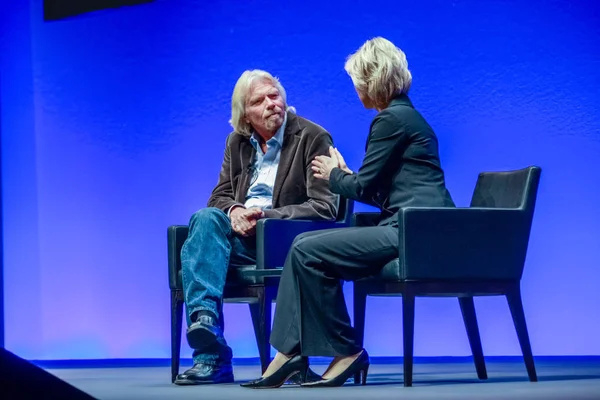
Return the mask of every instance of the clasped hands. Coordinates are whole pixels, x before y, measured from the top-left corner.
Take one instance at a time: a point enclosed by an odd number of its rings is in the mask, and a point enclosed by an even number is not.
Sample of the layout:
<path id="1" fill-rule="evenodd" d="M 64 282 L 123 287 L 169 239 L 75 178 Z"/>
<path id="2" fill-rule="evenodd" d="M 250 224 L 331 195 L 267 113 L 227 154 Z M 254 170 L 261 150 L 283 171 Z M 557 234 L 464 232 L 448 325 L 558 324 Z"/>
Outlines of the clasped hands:
<path id="1" fill-rule="evenodd" d="M 260 208 L 252 207 L 247 209 L 241 206 L 235 206 L 231 210 L 229 214 L 232 229 L 240 235 L 246 237 L 254 235 L 257 222 L 259 219 L 264 218 L 264 212 Z"/>
<path id="2" fill-rule="evenodd" d="M 349 174 L 353 173 L 348 167 L 344 159 L 339 151 L 335 147 L 329 146 L 329 152 L 330 156 L 316 156 L 312 163 L 313 176 L 319 179 L 323 179 L 328 181 L 330 176 L 331 171 L 335 168 L 339 168 L 345 172 Z"/>

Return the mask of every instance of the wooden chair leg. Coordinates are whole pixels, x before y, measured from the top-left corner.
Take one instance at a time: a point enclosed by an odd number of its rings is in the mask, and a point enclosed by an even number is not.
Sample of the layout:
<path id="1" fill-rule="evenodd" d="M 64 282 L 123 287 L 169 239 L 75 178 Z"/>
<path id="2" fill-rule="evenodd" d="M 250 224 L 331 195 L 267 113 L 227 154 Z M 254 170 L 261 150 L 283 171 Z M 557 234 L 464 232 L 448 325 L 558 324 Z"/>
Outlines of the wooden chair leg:
<path id="1" fill-rule="evenodd" d="M 273 297 L 268 288 L 263 288 L 259 291 L 259 295 L 256 303 L 250 303 L 249 305 L 254 328 L 255 335 L 259 352 L 262 373 L 265 372 L 271 360 L 270 353 L 271 349 L 269 339 L 270 339 L 271 325 L 272 303 Z"/>
<path id="2" fill-rule="evenodd" d="M 517 285 L 507 293 L 506 297 L 518 338 L 523 355 L 530 382 L 537 382 L 537 376 L 532 352 L 522 302 L 520 287 Z"/>
<path id="3" fill-rule="evenodd" d="M 402 308 L 403 316 L 402 314 L 403 326 L 403 350 L 404 386 L 408 387 L 412 386 L 414 341 L 414 330 L 415 308 L 415 294 L 407 290 L 402 295 Z"/>
<path id="4" fill-rule="evenodd" d="M 367 295 L 359 283 L 355 282 L 354 284 L 353 301 L 354 327 L 356 342 L 358 346 L 363 347 L 364 345 L 364 335 L 366 316 L 366 309 Z M 359 384 L 361 375 L 360 372 L 355 374 L 354 379 L 354 384 Z"/>
<path id="5" fill-rule="evenodd" d="M 458 297 L 459 302 L 470 346 L 473 356 L 478 378 L 483 380 L 487 378 L 487 373 L 477 321 L 473 297 Z"/>
<path id="6" fill-rule="evenodd" d="M 181 290 L 171 290 L 171 382 L 174 383 L 179 372 L 180 358 L 181 336 L 183 316 L 183 294 Z"/>

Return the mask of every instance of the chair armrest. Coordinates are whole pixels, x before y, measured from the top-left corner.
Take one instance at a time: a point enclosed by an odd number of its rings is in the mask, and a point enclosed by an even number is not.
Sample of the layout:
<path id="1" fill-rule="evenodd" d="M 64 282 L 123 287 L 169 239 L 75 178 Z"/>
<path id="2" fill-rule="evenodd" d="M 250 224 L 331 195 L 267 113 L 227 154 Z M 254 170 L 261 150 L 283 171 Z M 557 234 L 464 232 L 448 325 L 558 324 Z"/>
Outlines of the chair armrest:
<path id="1" fill-rule="evenodd" d="M 377 212 L 359 212 L 353 214 L 352 221 L 352 226 L 361 227 L 376 226 L 381 218 L 381 214 Z"/>
<path id="2" fill-rule="evenodd" d="M 398 217 L 400 241 L 399 245 L 400 269 L 403 279 L 520 279 L 522 272 L 527 249 L 531 222 L 523 211 L 516 209 L 482 208 L 432 208 L 411 207 L 400 210 Z"/>
<path id="3" fill-rule="evenodd" d="M 294 240 L 299 234 L 310 231 L 345 227 L 348 225 L 344 222 L 279 219 L 266 218 L 258 221 L 256 229 L 257 261 L 257 269 L 282 268 L 288 253 Z"/>
<path id="4" fill-rule="evenodd" d="M 187 238 L 189 229 L 188 226 L 179 225 L 169 226 L 167 231 L 168 247 L 168 258 L 169 280 L 169 285 L 170 289 L 180 289 L 177 284 L 178 271 L 181 270 L 181 260 L 180 255 L 182 246 Z"/>
<path id="5" fill-rule="evenodd" d="M 251 269 L 243 270 L 238 272 L 238 276 L 245 278 L 280 278 L 284 268 L 269 268 L 267 269 Z"/>

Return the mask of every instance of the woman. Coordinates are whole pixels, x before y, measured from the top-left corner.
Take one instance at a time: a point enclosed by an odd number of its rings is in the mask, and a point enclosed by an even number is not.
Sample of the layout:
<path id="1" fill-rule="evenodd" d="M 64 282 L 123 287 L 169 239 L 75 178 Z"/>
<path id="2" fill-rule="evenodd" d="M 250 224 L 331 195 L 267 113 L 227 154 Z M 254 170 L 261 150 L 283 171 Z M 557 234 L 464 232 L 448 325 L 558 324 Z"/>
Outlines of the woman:
<path id="1" fill-rule="evenodd" d="M 336 149 L 330 148 L 330 156 L 317 156 L 312 165 L 315 177 L 329 181 L 331 191 L 347 198 L 377 206 L 382 210 L 378 226 L 345 228 L 310 232 L 297 237 L 287 258 L 279 287 L 271 344 L 279 351 L 261 378 L 241 385 L 253 388 L 279 387 L 292 376 L 300 374 L 303 379 L 308 372 L 308 356 L 335 357 L 320 380 L 303 383 L 303 387 L 341 386 L 351 377 L 361 373 L 364 385 L 370 361 L 367 352 L 356 344 L 344 300 L 341 280 L 352 281 L 378 273 L 386 263 L 398 257 L 399 236 L 397 217 L 399 209 L 409 206 L 455 206 L 445 186 L 444 174 L 440 164 L 437 139 L 432 129 L 414 108 L 407 95 L 412 79 L 404 53 L 385 38 L 376 38 L 366 42 L 359 50 L 348 58 L 345 67 L 364 106 L 379 111 L 371 125 L 364 159 L 358 172 L 354 173 L 348 168 L 342 156 Z"/>

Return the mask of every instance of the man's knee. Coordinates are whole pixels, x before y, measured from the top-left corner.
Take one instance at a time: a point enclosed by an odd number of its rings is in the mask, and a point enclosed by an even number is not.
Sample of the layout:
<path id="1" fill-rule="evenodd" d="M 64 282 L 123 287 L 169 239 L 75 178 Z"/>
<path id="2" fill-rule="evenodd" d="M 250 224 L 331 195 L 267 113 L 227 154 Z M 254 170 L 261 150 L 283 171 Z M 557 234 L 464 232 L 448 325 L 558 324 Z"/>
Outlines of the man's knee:
<path id="1" fill-rule="evenodd" d="M 190 222 L 190 226 L 196 223 L 200 223 L 202 224 L 212 222 L 222 222 L 227 219 L 227 215 L 221 210 L 217 208 L 213 207 L 208 207 L 199 210 L 194 213 L 191 217 Z"/>

